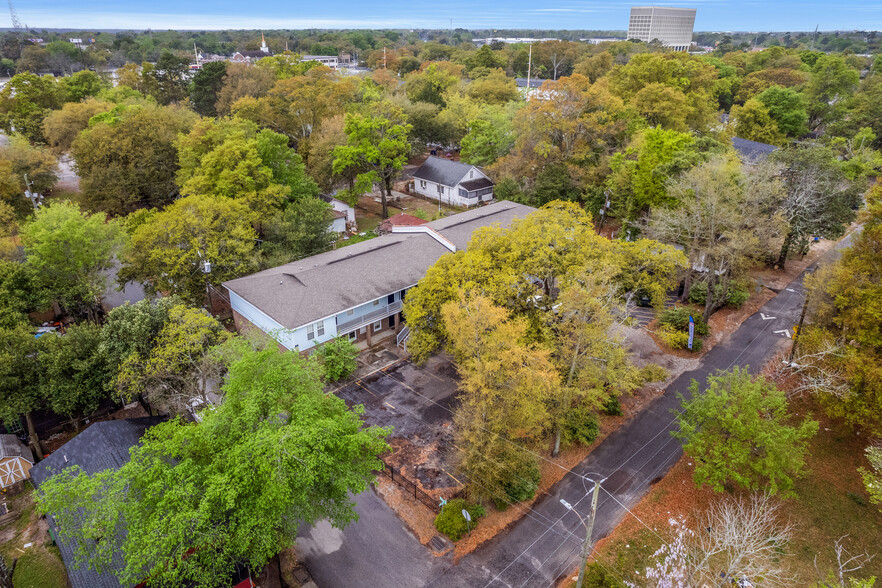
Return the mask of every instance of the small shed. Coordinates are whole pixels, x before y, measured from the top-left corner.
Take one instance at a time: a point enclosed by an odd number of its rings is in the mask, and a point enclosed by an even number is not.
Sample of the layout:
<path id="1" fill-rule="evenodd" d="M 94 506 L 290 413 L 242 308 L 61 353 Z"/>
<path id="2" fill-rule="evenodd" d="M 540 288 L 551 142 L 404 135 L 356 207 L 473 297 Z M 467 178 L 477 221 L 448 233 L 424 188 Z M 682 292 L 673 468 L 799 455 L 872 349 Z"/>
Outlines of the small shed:
<path id="1" fill-rule="evenodd" d="M 34 459 L 31 450 L 14 435 L 10 434 L 1 434 L 0 439 L 0 488 L 6 488 L 18 482 L 29 478 L 30 469 L 34 464 Z"/>

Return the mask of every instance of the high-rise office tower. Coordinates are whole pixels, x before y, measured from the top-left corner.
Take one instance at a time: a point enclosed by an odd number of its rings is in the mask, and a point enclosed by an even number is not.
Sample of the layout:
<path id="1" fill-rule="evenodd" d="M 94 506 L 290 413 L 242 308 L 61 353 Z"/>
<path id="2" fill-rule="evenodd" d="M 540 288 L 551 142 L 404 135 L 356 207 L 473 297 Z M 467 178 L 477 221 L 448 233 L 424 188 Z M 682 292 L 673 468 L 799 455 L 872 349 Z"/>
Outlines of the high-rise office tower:
<path id="1" fill-rule="evenodd" d="M 657 40 L 666 46 L 678 51 L 686 51 L 691 46 L 696 9 L 664 7 L 632 7 L 631 10 L 628 31 L 628 39 L 638 39 L 647 43 Z"/>

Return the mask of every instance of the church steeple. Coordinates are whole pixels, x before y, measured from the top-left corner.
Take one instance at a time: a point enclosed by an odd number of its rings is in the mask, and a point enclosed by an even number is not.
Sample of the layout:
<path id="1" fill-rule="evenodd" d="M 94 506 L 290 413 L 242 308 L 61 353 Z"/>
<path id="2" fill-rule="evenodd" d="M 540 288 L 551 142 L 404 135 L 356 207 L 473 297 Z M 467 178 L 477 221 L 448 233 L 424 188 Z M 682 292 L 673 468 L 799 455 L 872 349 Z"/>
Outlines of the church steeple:
<path id="1" fill-rule="evenodd" d="M 263 32 L 261 35 L 262 41 L 260 49 L 263 53 L 265 53 L 269 54 L 270 52 L 268 46 L 267 47 L 265 40 Z"/>

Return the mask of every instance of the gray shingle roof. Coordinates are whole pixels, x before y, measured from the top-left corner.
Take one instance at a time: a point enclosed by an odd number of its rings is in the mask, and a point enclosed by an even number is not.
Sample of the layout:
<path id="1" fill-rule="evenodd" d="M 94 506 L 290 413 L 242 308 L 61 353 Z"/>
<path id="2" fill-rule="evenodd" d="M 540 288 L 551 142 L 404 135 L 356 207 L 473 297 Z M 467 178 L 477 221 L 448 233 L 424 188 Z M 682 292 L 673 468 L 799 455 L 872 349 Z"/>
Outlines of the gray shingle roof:
<path id="1" fill-rule="evenodd" d="M 413 178 L 429 181 L 443 185 L 452 187 L 457 185 L 466 175 L 473 166 L 471 165 L 434 156 L 430 156 L 413 174 Z"/>
<path id="2" fill-rule="evenodd" d="M 481 177 L 476 179 L 464 181 L 460 183 L 461 187 L 469 191 L 472 191 L 484 188 L 493 186 L 495 184 L 487 178 Z"/>
<path id="3" fill-rule="evenodd" d="M 129 460 L 129 449 L 138 443 L 146 430 L 163 421 L 159 416 L 142 418 L 101 422 L 94 423 L 31 469 L 30 474 L 32 483 L 38 488 L 49 477 L 69 467 L 77 465 L 85 472 L 90 474 L 99 472 L 109 468 L 119 468 Z M 85 567 L 77 568 L 74 555 L 77 545 L 70 541 L 59 541 L 58 546 L 67 570 L 73 588 L 120 588 L 120 584 L 112 572 L 98 573 Z M 125 565 L 120 554 L 115 554 L 111 564 L 113 568 L 120 569 Z M 58 538 L 58 530 L 54 519 L 49 516 L 50 525 Z"/>
<path id="4" fill-rule="evenodd" d="M 412 234 L 392 233 L 230 281 L 223 284 L 230 290 L 240 296 L 287 329 L 294 329 L 416 284 L 433 264 L 448 250 L 431 236 L 418 233 Z M 513 218 L 526 216 L 535 209 L 508 201 L 496 203 L 447 217 L 427 224 L 461 249 L 465 248 L 474 229 L 495 224 L 508 225 Z"/>
<path id="5" fill-rule="evenodd" d="M 732 137 L 732 143 L 733 147 L 738 153 L 742 160 L 746 162 L 757 162 L 766 159 L 770 153 L 776 151 L 778 147 L 771 145 L 754 141 L 742 139 L 737 137 Z"/>
<path id="6" fill-rule="evenodd" d="M 2 434 L 0 437 L 0 457 L 22 457 L 32 463 L 35 462 L 30 448 L 21 442 L 15 435 L 9 434 Z"/>

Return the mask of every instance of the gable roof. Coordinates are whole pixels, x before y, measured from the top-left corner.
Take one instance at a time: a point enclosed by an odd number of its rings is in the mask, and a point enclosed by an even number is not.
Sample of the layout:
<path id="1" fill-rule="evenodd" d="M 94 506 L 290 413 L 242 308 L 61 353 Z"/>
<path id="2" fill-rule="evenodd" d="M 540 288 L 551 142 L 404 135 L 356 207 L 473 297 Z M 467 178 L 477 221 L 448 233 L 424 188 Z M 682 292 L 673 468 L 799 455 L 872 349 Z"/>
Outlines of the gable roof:
<path id="1" fill-rule="evenodd" d="M 432 265 L 449 250 L 436 239 L 425 233 L 392 233 L 226 282 L 226 287 L 287 329 L 295 329 L 414 285 L 421 279 Z M 502 201 L 425 224 L 460 249 L 465 249 L 474 229 L 495 224 L 508 226 L 513 218 L 525 216 L 536 209 L 509 201 Z"/>
<path id="2" fill-rule="evenodd" d="M 460 162 L 450 160 L 435 156 L 429 156 L 427 160 L 412 174 L 414 178 L 433 182 L 446 186 L 456 186 L 474 166 Z"/>
<path id="3" fill-rule="evenodd" d="M 30 448 L 23 443 L 13 434 L 2 434 L 0 437 L 0 458 L 10 457 L 17 458 L 23 458 L 33 464 L 34 459 Z"/>
<path id="4" fill-rule="evenodd" d="M 754 141 L 733 137 L 732 144 L 734 148 L 745 162 L 757 162 L 766 159 L 770 153 L 776 151 L 779 147 Z"/>
<path id="5" fill-rule="evenodd" d="M 158 417 L 145 417 L 134 419 L 96 422 L 69 441 L 30 470 L 31 481 L 36 488 L 53 475 L 75 465 L 80 466 L 85 473 L 92 474 L 111 468 L 118 468 L 129 461 L 129 449 L 138 444 L 145 431 L 165 419 Z M 66 567 L 73 588 L 120 588 L 120 583 L 111 571 L 98 573 L 86 567 L 77 567 L 75 555 L 77 548 L 76 542 L 58 540 L 58 547 Z M 125 566 L 120 553 L 114 553 L 110 567 L 118 570 Z M 49 521 L 57 538 L 59 529 L 50 514 Z"/>

